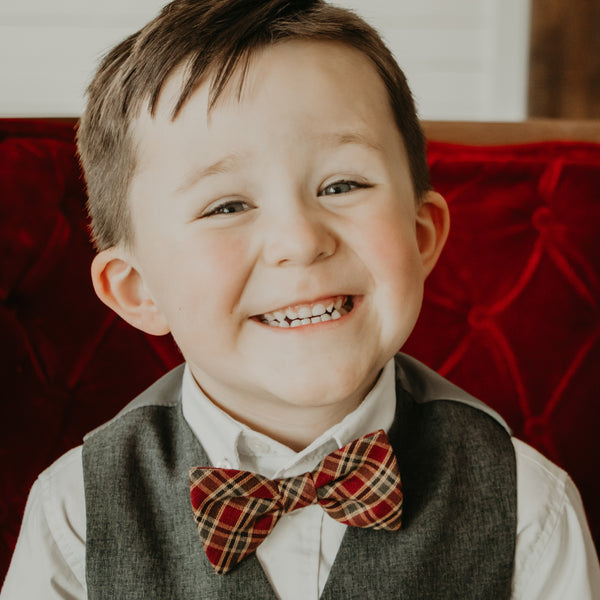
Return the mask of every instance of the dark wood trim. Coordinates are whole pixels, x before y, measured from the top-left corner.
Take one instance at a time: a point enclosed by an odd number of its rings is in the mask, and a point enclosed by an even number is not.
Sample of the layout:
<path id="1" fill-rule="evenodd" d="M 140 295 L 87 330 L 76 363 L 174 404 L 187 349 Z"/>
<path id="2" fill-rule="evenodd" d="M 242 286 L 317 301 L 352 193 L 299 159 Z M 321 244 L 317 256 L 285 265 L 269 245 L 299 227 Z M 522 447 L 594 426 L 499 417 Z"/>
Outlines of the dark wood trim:
<path id="1" fill-rule="evenodd" d="M 544 117 L 578 119 L 600 119 L 600 0 L 531 0 L 531 25 L 528 112 L 530 117 Z"/>
<path id="2" fill-rule="evenodd" d="M 600 120 L 588 120 L 533 119 L 522 122 L 470 122 L 448 121 L 422 121 L 423 127 L 428 139 L 432 140 L 464 144 L 485 145 L 492 145 L 525 143 L 560 140 L 585 141 L 600 143 Z"/>

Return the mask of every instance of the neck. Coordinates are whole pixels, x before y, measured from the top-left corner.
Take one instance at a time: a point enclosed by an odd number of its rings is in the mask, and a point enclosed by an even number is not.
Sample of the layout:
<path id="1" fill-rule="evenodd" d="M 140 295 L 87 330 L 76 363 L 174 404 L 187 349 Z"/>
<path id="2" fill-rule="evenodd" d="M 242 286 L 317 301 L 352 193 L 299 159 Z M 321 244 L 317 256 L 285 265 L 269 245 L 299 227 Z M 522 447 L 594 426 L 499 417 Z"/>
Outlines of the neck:
<path id="1" fill-rule="evenodd" d="M 293 390 L 301 390 L 291 398 L 282 398 L 274 394 L 256 393 L 250 389 L 233 389 L 222 385 L 213 379 L 203 377 L 201 373 L 194 373 L 193 366 L 189 366 L 198 386 L 209 400 L 235 420 L 297 452 L 304 449 L 325 432 L 340 422 L 356 409 L 374 386 L 379 376 L 379 370 L 366 380 L 347 382 L 345 389 L 337 384 L 330 389 L 325 386 L 310 389 L 310 386 L 291 386 Z"/>
<path id="2" fill-rule="evenodd" d="M 233 418 L 254 430 L 265 435 L 274 440 L 287 446 L 297 452 L 301 451 L 326 431 L 341 421 L 360 404 L 360 400 L 346 403 L 314 407 L 300 407 L 294 406 L 276 411 L 271 410 L 263 405 L 263 407 L 252 406 L 253 410 L 240 412 L 213 400 L 213 402 Z"/>

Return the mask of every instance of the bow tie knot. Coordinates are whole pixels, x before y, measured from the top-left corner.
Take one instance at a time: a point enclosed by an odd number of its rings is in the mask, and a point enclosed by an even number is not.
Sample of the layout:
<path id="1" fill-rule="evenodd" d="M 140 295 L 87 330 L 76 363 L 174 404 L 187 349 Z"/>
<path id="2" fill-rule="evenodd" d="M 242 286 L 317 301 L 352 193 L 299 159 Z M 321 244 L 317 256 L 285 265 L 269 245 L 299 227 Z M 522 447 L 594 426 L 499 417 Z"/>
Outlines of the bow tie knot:
<path id="1" fill-rule="evenodd" d="M 254 551 L 272 530 L 279 519 L 286 513 L 317 503 L 333 518 L 347 525 L 378 529 L 397 530 L 401 527 L 402 495 L 397 463 L 385 432 L 381 430 L 357 440 L 325 457 L 313 472 L 290 478 L 271 480 L 258 474 L 231 469 L 197 468 L 190 469 L 191 501 L 200 536 L 208 557 L 218 573 L 225 573 Z"/>
<path id="2" fill-rule="evenodd" d="M 280 500 L 282 507 L 282 512 L 286 513 L 318 503 L 318 496 L 315 484 L 310 473 L 306 473 L 302 475 L 285 479 L 281 479 L 275 480 L 279 488 Z"/>

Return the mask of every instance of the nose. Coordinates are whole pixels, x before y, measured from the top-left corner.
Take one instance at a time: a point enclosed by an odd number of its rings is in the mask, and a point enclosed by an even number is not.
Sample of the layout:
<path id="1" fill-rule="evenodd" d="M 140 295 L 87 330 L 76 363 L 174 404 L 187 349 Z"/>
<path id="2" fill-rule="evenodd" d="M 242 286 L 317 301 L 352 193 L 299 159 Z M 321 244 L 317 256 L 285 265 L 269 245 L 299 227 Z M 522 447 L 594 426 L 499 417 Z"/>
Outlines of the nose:
<path id="1" fill-rule="evenodd" d="M 322 208 L 317 206 L 309 206 L 298 203 L 298 205 L 282 207 L 275 215 L 271 217 L 266 225 L 267 230 L 263 252 L 265 262 L 270 265 L 277 266 L 308 265 L 333 255 L 337 247 L 336 237 L 329 221 Z"/>

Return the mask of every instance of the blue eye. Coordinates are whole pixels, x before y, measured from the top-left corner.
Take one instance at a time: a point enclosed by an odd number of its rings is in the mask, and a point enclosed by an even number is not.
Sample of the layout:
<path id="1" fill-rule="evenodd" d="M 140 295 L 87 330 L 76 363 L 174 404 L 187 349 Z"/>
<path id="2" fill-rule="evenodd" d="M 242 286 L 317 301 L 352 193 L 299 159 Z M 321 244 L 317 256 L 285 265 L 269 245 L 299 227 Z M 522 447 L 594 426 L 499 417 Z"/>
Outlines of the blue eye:
<path id="1" fill-rule="evenodd" d="M 203 216 L 224 215 L 234 214 L 248 210 L 250 207 L 246 202 L 239 200 L 233 200 L 231 201 L 226 201 L 220 204 L 206 212 Z"/>
<path id="2" fill-rule="evenodd" d="M 319 192 L 320 196 L 332 195 L 336 195 L 348 193 L 356 189 L 367 187 L 366 185 L 351 181 L 341 180 L 328 185 Z"/>

